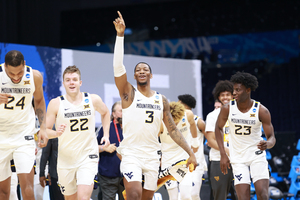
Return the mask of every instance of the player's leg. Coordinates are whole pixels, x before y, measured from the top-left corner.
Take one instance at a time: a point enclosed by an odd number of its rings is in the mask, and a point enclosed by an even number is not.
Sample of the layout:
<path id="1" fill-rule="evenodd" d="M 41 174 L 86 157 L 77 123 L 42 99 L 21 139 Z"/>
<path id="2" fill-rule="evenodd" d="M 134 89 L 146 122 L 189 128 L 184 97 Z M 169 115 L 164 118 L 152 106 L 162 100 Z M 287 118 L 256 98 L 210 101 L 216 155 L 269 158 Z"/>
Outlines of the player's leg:
<path id="1" fill-rule="evenodd" d="M 14 151 L 13 156 L 14 161 L 20 184 L 22 196 L 24 200 L 28 200 L 35 199 L 34 196 L 34 170 L 35 150 L 35 145 L 33 142 L 32 144 L 24 145 L 19 147 Z"/>
<path id="2" fill-rule="evenodd" d="M 200 192 L 202 184 L 202 178 L 204 173 L 205 172 L 201 169 L 196 168 L 196 170 L 192 172 L 192 187 L 191 196 L 192 200 L 200 200 Z"/>
<path id="3" fill-rule="evenodd" d="M 141 160 L 140 164 L 142 168 L 142 172 L 144 176 L 144 181 L 142 193 L 142 200 L 152 200 L 152 199 L 157 188 L 158 176 L 159 171 L 159 167 L 160 163 L 158 159 L 144 159 L 146 160 Z"/>
<path id="4" fill-rule="evenodd" d="M 10 161 L 12 158 L 12 154 L 13 150 L 9 149 L 0 149 L 0 156 L 1 154 L 0 161 L 0 172 L 1 170 L 0 177 L 0 199 L 7 200 L 9 199 L 11 182 L 11 174 L 12 176 L 11 165 Z"/>
<path id="5" fill-rule="evenodd" d="M 20 184 L 22 196 L 24 200 L 33 200 L 35 199 L 34 194 L 34 183 L 33 185 L 34 179 L 34 168 L 32 165 L 32 171 L 31 169 L 30 173 L 18 173 L 19 182 Z M 18 168 L 17 171 L 18 172 Z"/>
<path id="6" fill-rule="evenodd" d="M 59 168 L 58 166 L 57 170 L 58 176 L 58 183 L 60 187 L 61 192 L 64 196 L 65 200 L 77 200 L 77 189 L 76 174 L 77 168 Z"/>
<path id="7" fill-rule="evenodd" d="M 258 200 L 267 200 L 268 198 L 269 178 L 268 162 L 267 161 L 265 157 L 260 157 L 262 158 L 257 159 L 251 163 L 250 168 L 251 172 L 251 176 L 254 184 L 257 197 Z"/>
<path id="8" fill-rule="evenodd" d="M 123 182 L 125 187 L 126 197 L 125 199 L 134 200 L 140 200 L 142 197 L 142 165 L 140 159 L 133 156 L 122 156 L 122 160 L 120 166 L 121 173 L 123 174 L 124 178 L 123 177 Z"/>
<path id="9" fill-rule="evenodd" d="M 169 200 L 177 200 L 178 198 L 178 182 L 173 180 L 168 180 L 165 184 L 165 186 L 167 190 L 169 196 Z"/>
<path id="10" fill-rule="evenodd" d="M 181 200 L 191 200 L 191 195 L 193 186 L 192 179 L 193 174 L 192 173 L 188 171 L 186 175 L 184 176 L 183 180 L 179 183 L 179 187 L 180 195 Z"/>
<path id="11" fill-rule="evenodd" d="M 251 182 L 250 177 L 249 166 L 245 164 L 241 163 L 243 164 L 232 164 L 234 180 L 235 187 L 238 199 L 241 200 L 249 200 L 250 198 L 250 186 Z"/>
<path id="12" fill-rule="evenodd" d="M 2 181 L 0 181 L 0 199 L 3 200 L 1 199 L 5 200 L 9 200 L 10 193 L 11 177 L 8 177 L 8 178 Z"/>
<path id="13" fill-rule="evenodd" d="M 89 200 L 91 196 L 93 191 L 94 181 L 95 175 L 97 174 L 98 168 L 98 160 L 94 159 L 88 159 L 79 167 L 78 168 L 76 173 L 77 181 L 77 191 L 78 199 L 83 200 Z"/>

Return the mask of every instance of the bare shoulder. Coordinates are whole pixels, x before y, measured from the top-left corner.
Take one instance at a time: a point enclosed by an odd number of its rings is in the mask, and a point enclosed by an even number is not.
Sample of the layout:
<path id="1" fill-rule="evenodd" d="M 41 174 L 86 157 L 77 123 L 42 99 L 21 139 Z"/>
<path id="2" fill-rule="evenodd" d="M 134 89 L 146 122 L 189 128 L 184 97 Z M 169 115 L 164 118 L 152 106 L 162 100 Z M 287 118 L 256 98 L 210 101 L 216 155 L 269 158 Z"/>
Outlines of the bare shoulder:
<path id="1" fill-rule="evenodd" d="M 91 98 L 93 102 L 93 103 L 98 101 L 102 101 L 101 97 L 99 95 L 95 94 L 90 94 Z"/>
<path id="2" fill-rule="evenodd" d="M 271 115 L 269 111 L 264 105 L 260 104 L 259 111 L 259 117 L 260 121 L 264 121 L 266 118 L 267 120 L 272 117 L 269 115 Z"/>
<path id="3" fill-rule="evenodd" d="M 185 111 L 188 117 L 194 118 L 194 115 L 192 111 L 191 110 L 187 110 L 187 108 Z"/>
<path id="4" fill-rule="evenodd" d="M 162 94 L 163 105 L 164 113 L 166 111 L 170 111 L 170 108 L 168 99 L 163 95 Z"/>
<path id="5" fill-rule="evenodd" d="M 43 77 L 41 73 L 42 72 L 37 71 L 39 70 L 34 70 L 34 68 L 32 71 L 35 84 L 35 85 L 40 84 L 44 83 L 43 82 Z"/>
<path id="6" fill-rule="evenodd" d="M 61 97 L 57 97 L 51 100 L 50 101 L 48 105 L 47 111 L 49 114 L 49 112 L 53 113 L 57 113 L 59 109 L 60 104 L 60 100 L 59 98 Z"/>

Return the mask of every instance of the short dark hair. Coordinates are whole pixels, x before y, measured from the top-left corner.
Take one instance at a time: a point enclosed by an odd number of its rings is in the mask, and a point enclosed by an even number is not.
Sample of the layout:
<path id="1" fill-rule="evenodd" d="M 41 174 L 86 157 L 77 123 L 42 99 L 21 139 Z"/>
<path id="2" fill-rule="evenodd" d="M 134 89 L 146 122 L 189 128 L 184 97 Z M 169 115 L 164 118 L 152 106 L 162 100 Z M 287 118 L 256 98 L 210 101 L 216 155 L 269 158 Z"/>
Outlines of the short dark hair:
<path id="1" fill-rule="evenodd" d="M 149 67 L 150 71 L 151 75 L 152 74 L 152 70 L 149 64 L 144 62 L 141 62 L 137 63 L 134 69 L 134 74 L 136 70 L 136 67 L 140 64 L 145 64 Z"/>
<path id="2" fill-rule="evenodd" d="M 178 98 L 181 102 L 185 104 L 191 108 L 195 108 L 196 106 L 196 100 L 192 95 L 188 94 L 182 94 L 184 95 L 179 95 Z"/>
<path id="3" fill-rule="evenodd" d="M 216 84 L 215 89 L 214 87 L 212 94 L 213 92 L 214 99 L 220 101 L 219 99 L 220 93 L 227 91 L 231 93 L 232 95 L 233 93 L 233 83 L 228 80 L 221 80 Z"/>
<path id="4" fill-rule="evenodd" d="M 22 64 L 24 64 L 24 58 L 23 54 L 19 51 L 15 50 L 12 50 L 8 52 L 5 56 L 5 64 L 8 65 L 15 67 L 20 66 Z"/>
<path id="5" fill-rule="evenodd" d="M 257 78 L 253 75 L 249 73 L 243 72 L 239 72 L 239 71 L 235 73 L 237 74 L 232 75 L 231 78 L 231 82 L 241 84 L 245 86 L 246 88 L 250 88 L 252 90 L 250 91 L 255 91 L 258 86 L 258 82 Z"/>

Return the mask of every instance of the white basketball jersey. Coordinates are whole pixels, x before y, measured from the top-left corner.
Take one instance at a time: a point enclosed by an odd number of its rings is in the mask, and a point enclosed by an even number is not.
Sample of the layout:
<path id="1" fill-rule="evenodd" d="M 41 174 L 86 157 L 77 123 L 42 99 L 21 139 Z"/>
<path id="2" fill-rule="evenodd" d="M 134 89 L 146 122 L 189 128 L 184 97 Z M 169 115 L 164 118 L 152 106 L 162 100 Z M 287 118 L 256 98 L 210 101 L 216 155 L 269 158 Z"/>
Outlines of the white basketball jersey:
<path id="1" fill-rule="evenodd" d="M 218 116 L 220 112 L 221 108 L 218 108 L 211 112 L 207 115 L 206 124 L 206 132 L 210 131 L 215 133 L 215 127 Z M 221 158 L 220 151 L 213 148 L 211 148 L 209 153 L 209 157 L 210 161 L 220 161 Z M 228 120 L 223 128 L 224 140 L 224 146 L 229 147 L 229 127 Z"/>
<path id="2" fill-rule="evenodd" d="M 35 113 L 34 109 L 32 105 L 33 94 L 35 90 L 35 87 L 33 75 L 32 68 L 25 65 L 24 74 L 20 82 L 16 84 L 12 82 L 10 78 L 6 74 L 4 65 L 2 64 L 0 67 L 0 86 L 1 90 L 0 92 L 12 95 L 12 97 L 9 97 L 7 104 L 0 104 L 0 148 L 7 148 L 19 146 L 26 144 L 34 144 L 35 122 Z"/>
<path id="3" fill-rule="evenodd" d="M 262 135 L 261 128 L 262 124 L 259 120 L 259 109 L 260 103 L 253 100 L 253 105 L 249 111 L 245 113 L 240 112 L 237 106 L 237 102 L 235 100 L 231 100 L 230 104 L 230 108 L 228 118 L 230 133 L 230 140 L 229 138 L 230 144 L 229 146 L 230 150 L 230 157 L 231 163 L 244 163 L 250 161 L 252 161 L 257 158 L 263 156 L 265 157 L 266 155 L 265 151 L 261 151 L 257 148 L 257 144 L 264 139 L 260 136 Z"/>
<path id="4" fill-rule="evenodd" d="M 132 103 L 129 107 L 122 110 L 123 128 L 123 139 L 119 146 L 117 150 L 121 155 L 135 155 L 136 157 L 147 158 L 157 158 L 158 160 L 158 155 L 157 151 L 160 149 L 160 145 L 158 141 L 158 135 L 160 128 L 163 116 L 163 104 L 162 95 L 156 92 L 153 96 L 148 98 L 135 89 L 135 94 L 134 99 Z"/>
<path id="5" fill-rule="evenodd" d="M 94 108 L 90 94 L 86 93 L 82 93 L 83 97 L 82 101 L 79 105 L 75 105 L 71 103 L 66 99 L 65 95 L 58 97 L 60 100 L 60 104 L 55 124 L 56 128 L 62 124 L 67 124 L 66 128 L 64 132 L 58 139 L 58 167 L 63 168 L 77 167 L 87 159 L 91 159 L 98 158 L 98 146 L 95 131 L 95 112 Z"/>
<path id="6" fill-rule="evenodd" d="M 162 162 L 162 169 L 163 169 L 170 166 L 180 160 L 189 158 L 189 156 L 187 152 L 183 149 L 171 138 L 165 125 L 164 126 L 164 130 L 162 134 L 160 134 L 161 147 L 162 157 L 161 164 Z M 184 137 L 186 140 L 188 137 L 188 135 L 191 135 L 190 130 L 190 125 L 187 119 L 186 113 L 177 125 L 177 127 Z"/>

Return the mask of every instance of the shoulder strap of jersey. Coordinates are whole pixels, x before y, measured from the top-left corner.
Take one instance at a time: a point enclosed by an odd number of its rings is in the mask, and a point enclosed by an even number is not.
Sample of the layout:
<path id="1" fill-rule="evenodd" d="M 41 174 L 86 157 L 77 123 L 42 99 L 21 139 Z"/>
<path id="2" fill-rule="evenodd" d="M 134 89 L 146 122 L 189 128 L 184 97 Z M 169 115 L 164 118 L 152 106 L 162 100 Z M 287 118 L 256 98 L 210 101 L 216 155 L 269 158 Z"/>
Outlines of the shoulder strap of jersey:
<path id="1" fill-rule="evenodd" d="M 26 71 L 29 72 L 30 72 L 30 67 L 28 66 L 26 66 Z"/>
<path id="2" fill-rule="evenodd" d="M 64 97 L 62 96 L 59 97 L 61 98 L 59 99 L 64 100 Z"/>
<path id="3" fill-rule="evenodd" d="M 235 100 L 233 98 L 231 101 L 231 105 L 235 105 Z"/>

